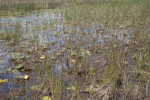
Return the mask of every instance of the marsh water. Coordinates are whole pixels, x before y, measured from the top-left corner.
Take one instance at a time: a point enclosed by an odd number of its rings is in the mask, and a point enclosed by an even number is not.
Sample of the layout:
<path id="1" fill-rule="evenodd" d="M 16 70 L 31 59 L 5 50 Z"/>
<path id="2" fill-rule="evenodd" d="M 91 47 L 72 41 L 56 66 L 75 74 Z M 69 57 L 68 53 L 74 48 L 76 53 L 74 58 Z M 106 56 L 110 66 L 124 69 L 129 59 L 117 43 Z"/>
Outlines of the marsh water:
<path id="1" fill-rule="evenodd" d="M 44 60 L 36 65 L 32 63 L 42 55 L 46 55 L 47 57 L 51 57 L 55 58 L 55 53 L 58 57 L 62 53 L 57 53 L 66 47 L 65 45 L 72 46 L 76 44 L 81 44 L 78 46 L 85 47 L 95 45 L 101 47 L 104 45 L 109 44 L 110 41 L 119 41 L 119 44 L 127 43 L 132 36 L 133 31 L 129 29 L 131 28 L 117 30 L 110 28 L 103 29 L 103 25 L 99 23 L 91 23 L 85 26 L 79 25 L 78 23 L 73 25 L 67 22 L 65 16 L 62 12 L 56 11 L 42 10 L 44 11 L 34 11 L 25 15 L 21 16 L 17 16 L 1 17 L 0 20 L 0 33 L 2 38 L 0 38 L 0 79 L 8 79 L 8 82 L 0 84 L 0 94 L 6 95 L 10 95 L 9 98 L 17 100 L 26 100 L 26 98 L 31 98 L 33 89 L 32 91 L 31 87 L 36 84 L 35 80 L 41 78 L 40 82 L 42 83 L 42 77 L 45 72 L 44 70 L 38 71 L 39 68 L 43 67 Z M 65 61 L 65 57 L 69 54 L 64 52 L 61 64 L 60 62 L 53 64 L 52 71 L 53 75 L 60 76 L 64 69 L 68 69 L 68 65 Z M 102 54 L 94 54 L 90 56 L 89 55 L 88 59 L 93 59 L 97 57 L 103 59 L 101 63 L 97 68 L 99 68 L 104 65 L 107 61 L 102 58 Z M 31 76 L 29 80 L 17 80 L 17 77 L 23 76 L 27 74 Z M 19 66 L 26 66 L 27 71 L 19 70 Z M 63 96 L 67 96 L 67 90 L 61 94 Z M 16 92 L 22 89 L 21 93 L 17 94 Z M 23 90 L 24 88 L 28 88 L 28 91 Z M 63 81 L 64 84 L 70 81 Z M 32 53 L 33 50 L 37 53 Z M 32 69 L 29 72 L 28 69 Z"/>

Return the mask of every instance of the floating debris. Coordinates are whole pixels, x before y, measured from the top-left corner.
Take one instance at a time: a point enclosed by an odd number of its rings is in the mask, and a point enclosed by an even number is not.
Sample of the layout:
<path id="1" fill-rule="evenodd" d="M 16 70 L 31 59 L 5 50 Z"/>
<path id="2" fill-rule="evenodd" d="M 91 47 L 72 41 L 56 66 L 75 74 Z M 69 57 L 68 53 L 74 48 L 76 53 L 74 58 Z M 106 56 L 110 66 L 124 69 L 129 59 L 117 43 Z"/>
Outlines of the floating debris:
<path id="1" fill-rule="evenodd" d="M 10 55 L 15 56 L 20 56 L 22 54 L 20 53 L 10 53 Z"/>
<path id="2" fill-rule="evenodd" d="M 0 63 L 5 63 L 5 61 L 4 60 L 0 60 Z"/>
<path id="3" fill-rule="evenodd" d="M 12 70 L 12 73 L 17 74 L 21 73 L 17 70 Z"/>
<path id="4" fill-rule="evenodd" d="M 67 90 L 76 91 L 76 87 L 72 86 L 73 87 L 67 87 Z"/>
<path id="5" fill-rule="evenodd" d="M 75 64 L 76 62 L 76 60 L 72 59 L 71 62 Z"/>
<path id="6" fill-rule="evenodd" d="M 47 96 L 43 97 L 43 100 L 52 100 L 51 97 Z"/>
<path id="7" fill-rule="evenodd" d="M 102 61 L 99 60 L 95 60 L 95 63 L 100 63 Z"/>
<path id="8" fill-rule="evenodd" d="M 19 65 L 14 68 L 19 69 L 24 65 L 21 64 Z"/>
<path id="9" fill-rule="evenodd" d="M 41 85 L 33 85 L 31 88 L 31 89 L 36 91 L 40 90 Z"/>
<path id="10" fill-rule="evenodd" d="M 9 82 L 8 81 L 8 79 L 3 79 L 5 80 L 0 79 L 0 84 L 3 83 Z"/>
<path id="11" fill-rule="evenodd" d="M 123 35 L 125 38 L 128 34 L 127 33 L 123 33 Z"/>
<path id="12" fill-rule="evenodd" d="M 29 79 L 29 75 L 25 75 L 23 78 L 24 80 L 28 80 Z"/>
<path id="13" fill-rule="evenodd" d="M 86 50 L 86 54 L 88 55 L 92 55 L 90 51 L 88 50 Z"/>
<path id="14" fill-rule="evenodd" d="M 0 68 L 4 68 L 6 66 L 2 65 L 4 66 L 0 66 Z"/>
<path id="15" fill-rule="evenodd" d="M 11 68 L 7 68 L 9 69 L 6 69 L 6 71 L 11 71 Z"/>
<path id="16" fill-rule="evenodd" d="M 43 54 L 40 58 L 41 60 L 42 58 L 42 60 L 46 58 L 45 54 L 44 56 Z"/>

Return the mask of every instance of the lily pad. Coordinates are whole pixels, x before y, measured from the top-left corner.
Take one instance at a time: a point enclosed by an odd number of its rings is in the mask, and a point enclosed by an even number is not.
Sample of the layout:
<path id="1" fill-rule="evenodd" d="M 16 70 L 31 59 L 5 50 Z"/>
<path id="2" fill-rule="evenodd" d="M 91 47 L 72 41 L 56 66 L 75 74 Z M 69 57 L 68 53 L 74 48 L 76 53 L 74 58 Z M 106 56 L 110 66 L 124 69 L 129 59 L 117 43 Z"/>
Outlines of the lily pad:
<path id="1" fill-rule="evenodd" d="M 72 59 L 71 62 L 75 64 L 76 62 L 76 60 Z"/>
<path id="2" fill-rule="evenodd" d="M 47 96 L 45 96 L 44 95 L 43 100 L 52 100 L 51 97 Z"/>
<path id="3" fill-rule="evenodd" d="M 27 54 L 26 58 L 30 58 L 29 54 L 28 56 Z"/>
<path id="4" fill-rule="evenodd" d="M 29 75 L 27 75 L 23 76 L 24 81 L 25 80 L 28 80 L 29 79 Z"/>
<path id="5" fill-rule="evenodd" d="M 20 75 L 22 76 L 16 76 L 13 78 L 22 79 L 23 79 L 24 76 Z"/>
<path id="6" fill-rule="evenodd" d="M 11 71 L 11 68 L 7 68 L 9 69 L 6 69 L 6 71 Z"/>
<path id="7" fill-rule="evenodd" d="M 13 56 L 17 56 L 21 55 L 21 53 L 9 53 Z"/>
<path id="8" fill-rule="evenodd" d="M 86 52 L 87 55 L 92 55 L 88 49 Z"/>
<path id="9" fill-rule="evenodd" d="M 31 88 L 32 90 L 39 91 L 41 86 L 42 85 L 33 85 Z"/>
<path id="10" fill-rule="evenodd" d="M 4 42 L 6 40 L 0 40 L 0 42 Z"/>
<path id="11" fill-rule="evenodd" d="M 100 60 L 95 60 L 95 63 L 100 63 L 102 61 Z"/>
<path id="12" fill-rule="evenodd" d="M 127 33 L 123 33 L 123 35 L 125 38 L 128 34 Z"/>
<path id="13" fill-rule="evenodd" d="M 17 70 L 12 70 L 12 73 L 17 74 L 21 73 Z"/>
<path id="14" fill-rule="evenodd" d="M 56 60 L 56 57 L 52 56 L 51 57 L 52 60 Z"/>
<path id="15" fill-rule="evenodd" d="M 5 80 L 0 79 L 0 84 L 3 83 L 9 82 L 8 81 L 8 79 L 3 79 Z"/>
<path id="16" fill-rule="evenodd" d="M 41 60 L 42 58 L 42 60 L 46 58 L 45 54 L 44 56 L 43 54 L 40 58 Z"/>
<path id="17" fill-rule="evenodd" d="M 62 55 L 63 54 L 59 52 L 55 54 L 57 55 L 58 56 Z"/>
<path id="18" fill-rule="evenodd" d="M 71 87 L 67 87 L 67 90 L 75 91 L 76 89 L 77 88 L 73 86 Z"/>
<path id="19" fill-rule="evenodd" d="M 4 66 L 0 66 L 0 68 L 4 68 L 6 66 L 2 65 Z"/>
<path id="20" fill-rule="evenodd" d="M 14 68 L 19 69 L 24 65 L 21 64 L 19 65 Z"/>
<path id="21" fill-rule="evenodd" d="M 0 60 L 0 63 L 4 63 L 5 61 L 4 60 Z"/>

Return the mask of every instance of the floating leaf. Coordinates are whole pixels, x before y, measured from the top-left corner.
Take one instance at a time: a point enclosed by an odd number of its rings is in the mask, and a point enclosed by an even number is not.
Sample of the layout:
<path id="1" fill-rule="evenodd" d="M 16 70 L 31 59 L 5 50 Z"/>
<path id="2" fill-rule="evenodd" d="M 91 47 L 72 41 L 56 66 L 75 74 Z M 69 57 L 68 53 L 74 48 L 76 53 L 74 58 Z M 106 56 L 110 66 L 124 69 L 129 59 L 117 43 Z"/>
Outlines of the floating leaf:
<path id="1" fill-rule="evenodd" d="M 131 57 L 134 59 L 136 59 L 138 55 L 135 54 Z"/>
<path id="2" fill-rule="evenodd" d="M 76 89 L 77 88 L 73 86 L 71 87 L 67 87 L 67 90 L 75 91 Z"/>
<path id="3" fill-rule="evenodd" d="M 62 48 L 61 53 L 64 53 L 65 52 L 65 48 Z"/>
<path id="4" fill-rule="evenodd" d="M 21 55 L 21 53 L 9 53 L 13 56 L 17 56 Z"/>
<path id="5" fill-rule="evenodd" d="M 4 42 L 6 40 L 0 40 L 0 42 Z"/>
<path id="6" fill-rule="evenodd" d="M 6 71 L 11 71 L 11 68 L 7 68 L 9 69 L 6 69 Z"/>
<path id="7" fill-rule="evenodd" d="M 12 70 L 12 73 L 17 74 L 21 73 L 17 70 Z"/>
<path id="8" fill-rule="evenodd" d="M 58 56 L 62 55 L 63 54 L 59 52 L 55 54 L 57 55 Z"/>
<path id="9" fill-rule="evenodd" d="M 21 59 L 25 58 L 25 56 L 17 56 L 16 59 Z"/>
<path id="10" fill-rule="evenodd" d="M 15 76 L 15 78 L 22 79 L 23 79 L 24 76 L 20 75 L 22 76 Z"/>
<path id="11" fill-rule="evenodd" d="M 4 68 L 6 66 L 2 65 L 4 66 L 0 66 L 0 68 Z"/>
<path id="12" fill-rule="evenodd" d="M 14 68 L 19 69 L 24 65 L 21 64 L 19 65 Z"/>
<path id="13" fill-rule="evenodd" d="M 126 37 L 127 35 L 127 33 L 123 33 L 123 36 Z"/>
<path id="14" fill-rule="evenodd" d="M 52 100 L 51 97 L 47 96 L 43 97 L 43 100 Z"/>
<path id="15" fill-rule="evenodd" d="M 83 49 L 85 48 L 81 49 L 81 56 L 85 57 L 86 55 L 85 49 Z"/>
<path id="16" fill-rule="evenodd" d="M 95 63 L 100 63 L 102 61 L 99 60 L 95 60 Z"/>
<path id="17" fill-rule="evenodd" d="M 4 63 L 5 61 L 4 60 L 0 60 L 0 63 Z"/>
<path id="18" fill-rule="evenodd" d="M 112 46 L 115 48 L 118 46 L 116 44 Z"/>
<path id="19" fill-rule="evenodd" d="M 44 56 L 43 54 L 40 58 L 41 60 L 42 58 L 42 60 L 46 58 L 45 54 Z"/>
<path id="20" fill-rule="evenodd" d="M 86 52 L 87 55 L 91 55 L 90 51 L 88 49 Z"/>
<path id="21" fill-rule="evenodd" d="M 72 59 L 71 62 L 75 64 L 76 62 L 76 60 Z"/>
<path id="22" fill-rule="evenodd" d="M 51 55 L 51 60 L 56 60 L 56 57 L 52 56 Z"/>
<path id="23" fill-rule="evenodd" d="M 72 56 L 76 56 L 78 54 L 76 52 L 71 49 L 70 51 L 71 55 Z"/>
<path id="24" fill-rule="evenodd" d="M 35 85 L 31 87 L 31 89 L 36 91 L 40 90 L 41 85 Z"/>
<path id="25" fill-rule="evenodd" d="M 129 39 L 128 41 L 127 39 L 126 44 L 129 45 L 130 43 Z"/>
<path id="26" fill-rule="evenodd" d="M 120 28 L 122 29 L 123 27 L 121 24 Z"/>
<path id="27" fill-rule="evenodd" d="M 29 79 L 29 75 L 27 75 L 23 76 L 24 81 L 25 80 L 28 80 Z"/>
<path id="28" fill-rule="evenodd" d="M 0 79 L 0 84 L 3 83 L 8 82 L 8 79 L 3 79 L 5 80 Z"/>
<path id="29" fill-rule="evenodd" d="M 94 95 L 95 93 L 95 91 L 94 90 L 90 90 L 88 91 L 90 95 Z"/>
<path id="30" fill-rule="evenodd" d="M 29 54 L 28 56 L 27 54 L 26 58 L 30 58 Z"/>
<path id="31" fill-rule="evenodd" d="M 127 61 L 123 61 L 125 62 L 123 63 L 127 65 L 129 63 Z"/>

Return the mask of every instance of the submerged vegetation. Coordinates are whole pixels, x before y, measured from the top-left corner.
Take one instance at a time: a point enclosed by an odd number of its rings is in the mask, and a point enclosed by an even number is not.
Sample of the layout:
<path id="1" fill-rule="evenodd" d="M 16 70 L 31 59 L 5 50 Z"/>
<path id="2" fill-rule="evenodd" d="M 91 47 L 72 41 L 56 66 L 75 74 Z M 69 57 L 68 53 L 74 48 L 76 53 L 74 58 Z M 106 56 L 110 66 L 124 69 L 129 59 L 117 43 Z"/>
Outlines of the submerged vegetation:
<path id="1" fill-rule="evenodd" d="M 150 0 L 58 0 L 54 1 L 48 0 L 32 0 L 0 0 L 0 17 L 0 29 L 0 100 L 10 99 L 15 100 L 42 100 L 99 100 L 148 100 L 150 97 L 150 25 Z"/>

